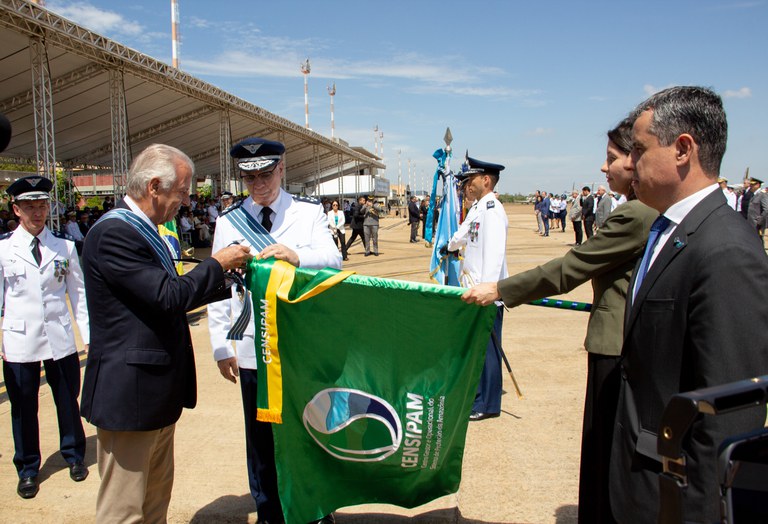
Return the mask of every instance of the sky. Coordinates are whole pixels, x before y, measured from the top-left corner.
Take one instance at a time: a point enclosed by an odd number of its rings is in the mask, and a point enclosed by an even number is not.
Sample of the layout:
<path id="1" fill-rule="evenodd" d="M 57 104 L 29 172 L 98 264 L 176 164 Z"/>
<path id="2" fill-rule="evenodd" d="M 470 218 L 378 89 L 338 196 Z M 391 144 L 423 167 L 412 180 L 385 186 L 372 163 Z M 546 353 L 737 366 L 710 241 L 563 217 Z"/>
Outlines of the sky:
<path id="1" fill-rule="evenodd" d="M 605 158 L 606 132 L 620 121 L 631 109 L 653 93 L 671 85 L 700 85 L 712 88 L 723 97 L 729 122 L 729 143 L 720 174 L 736 184 L 749 166 L 751 176 L 768 180 L 768 156 L 761 150 L 768 145 L 768 0 L 627 0 L 601 1 L 547 0 L 381 0 L 272 0 L 179 0 L 181 46 L 178 59 L 182 70 L 297 124 L 304 125 L 304 82 L 300 65 L 309 57 L 309 125 L 315 131 L 329 138 L 331 129 L 329 86 L 335 84 L 335 137 L 375 152 L 374 127 L 382 134 L 386 176 L 394 186 L 400 180 L 417 190 L 430 188 L 436 165 L 431 153 L 442 146 L 447 126 L 454 137 L 452 168 L 457 169 L 465 156 L 505 165 L 497 188 L 500 192 L 528 194 L 538 189 L 559 193 L 605 181 L 600 169 Z M 48 9 L 163 62 L 171 63 L 171 0 L 47 0 Z"/>

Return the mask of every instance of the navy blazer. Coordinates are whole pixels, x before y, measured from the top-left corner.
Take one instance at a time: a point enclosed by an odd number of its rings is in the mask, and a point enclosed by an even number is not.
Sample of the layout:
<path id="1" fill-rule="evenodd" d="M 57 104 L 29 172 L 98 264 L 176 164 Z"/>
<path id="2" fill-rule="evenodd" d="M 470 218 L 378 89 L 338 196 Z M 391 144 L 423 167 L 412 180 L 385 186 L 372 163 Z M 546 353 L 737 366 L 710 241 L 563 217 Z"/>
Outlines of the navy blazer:
<path id="1" fill-rule="evenodd" d="M 629 292 L 621 364 L 621 382 L 611 455 L 610 496 L 613 514 L 620 521 L 655 524 L 659 508 L 658 473 L 662 470 L 656 448 L 660 417 L 673 394 L 768 374 L 768 338 L 758 333 L 768 314 L 768 259 L 760 241 L 740 215 L 728 206 L 722 191 L 716 190 L 696 205 L 677 227 L 660 252 L 646 276 L 633 303 Z M 718 446 L 726 436 L 762 428 L 766 417 L 765 405 L 725 415 L 699 417 L 683 445 L 690 482 L 683 499 L 686 522 L 719 522 L 719 495 L 716 457 Z M 634 276 L 629 289 L 634 287 Z"/>
<path id="2" fill-rule="evenodd" d="M 227 294 L 223 269 L 215 259 L 209 258 L 183 276 L 172 276 L 163 267 L 158 256 L 145 239 L 130 224 L 118 219 L 102 220 L 92 227 L 84 242 L 83 265 L 88 309 L 91 321 L 91 338 L 82 391 L 81 414 L 85 419 L 99 428 L 115 431 L 142 431 L 159 429 L 176 423 L 183 407 L 192 408 L 196 403 L 196 382 L 194 358 L 186 312 Z M 127 208 L 122 200 L 116 207 Z"/>

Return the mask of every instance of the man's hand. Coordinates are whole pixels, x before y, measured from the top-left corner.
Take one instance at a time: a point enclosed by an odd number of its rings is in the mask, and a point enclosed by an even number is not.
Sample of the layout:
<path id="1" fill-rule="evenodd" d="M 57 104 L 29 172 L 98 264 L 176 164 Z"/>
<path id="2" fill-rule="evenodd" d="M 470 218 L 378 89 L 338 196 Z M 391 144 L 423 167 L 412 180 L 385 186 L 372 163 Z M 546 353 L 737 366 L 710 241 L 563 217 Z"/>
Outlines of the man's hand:
<path id="1" fill-rule="evenodd" d="M 217 361 L 218 368 L 222 376 L 227 380 L 233 383 L 237 384 L 237 378 L 239 375 L 239 371 L 236 357 L 231 357 Z"/>
<path id="2" fill-rule="evenodd" d="M 240 245 L 232 245 L 218 251 L 212 255 L 212 258 L 216 259 L 221 265 L 225 271 L 245 266 L 248 261 L 252 258 L 249 247 Z"/>
<path id="3" fill-rule="evenodd" d="M 274 257 L 276 259 L 285 261 L 296 267 L 299 267 L 300 261 L 298 254 L 294 251 L 286 246 L 281 244 L 273 244 L 268 246 L 257 255 L 258 260 Z"/>
<path id="4" fill-rule="evenodd" d="M 467 303 L 476 303 L 482 306 L 489 305 L 501 299 L 496 282 L 480 283 L 466 291 L 461 297 L 462 300 Z"/>

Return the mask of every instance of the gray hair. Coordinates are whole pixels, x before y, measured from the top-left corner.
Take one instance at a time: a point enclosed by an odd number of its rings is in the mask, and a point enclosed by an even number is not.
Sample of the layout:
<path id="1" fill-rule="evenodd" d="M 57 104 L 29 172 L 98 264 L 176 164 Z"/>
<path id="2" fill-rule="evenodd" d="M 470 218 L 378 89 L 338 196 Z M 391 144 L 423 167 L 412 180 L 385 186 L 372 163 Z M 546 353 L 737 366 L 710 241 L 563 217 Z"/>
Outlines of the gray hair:
<path id="1" fill-rule="evenodd" d="M 720 171 L 720 166 L 726 149 L 728 125 L 721 97 L 710 89 L 696 86 L 677 86 L 660 91 L 637 106 L 630 118 L 637 119 L 645 110 L 653 110 L 650 131 L 657 138 L 662 146 L 669 146 L 682 134 L 690 134 L 699 147 L 699 161 L 703 171 L 710 177 L 717 176 Z"/>
<path id="2" fill-rule="evenodd" d="M 165 190 L 169 190 L 176 181 L 178 164 L 186 164 L 194 174 L 194 165 L 192 161 L 187 155 L 177 148 L 162 144 L 152 144 L 142 151 L 133 161 L 128 172 L 126 192 L 132 199 L 141 199 L 146 196 L 148 183 L 155 177 L 160 181 L 160 187 Z"/>

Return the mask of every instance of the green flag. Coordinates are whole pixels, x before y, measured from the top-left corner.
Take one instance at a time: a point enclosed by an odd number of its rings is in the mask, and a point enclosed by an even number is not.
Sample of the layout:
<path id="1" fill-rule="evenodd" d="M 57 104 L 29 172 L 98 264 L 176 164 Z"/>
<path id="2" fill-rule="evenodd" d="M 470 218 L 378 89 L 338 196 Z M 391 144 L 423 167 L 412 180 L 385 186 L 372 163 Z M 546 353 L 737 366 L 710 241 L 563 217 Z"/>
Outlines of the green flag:
<path id="1" fill-rule="evenodd" d="M 259 359 L 258 418 L 273 423 L 279 491 L 287 523 L 303 523 L 328 515 L 340 507 L 365 503 L 388 503 L 411 508 L 458 490 L 467 424 L 496 311 L 495 305 L 483 308 L 460 301 L 461 289 L 359 276 L 336 270 L 303 270 L 282 262 L 263 261 L 249 265 L 248 282 L 262 339 L 255 348 Z"/>

